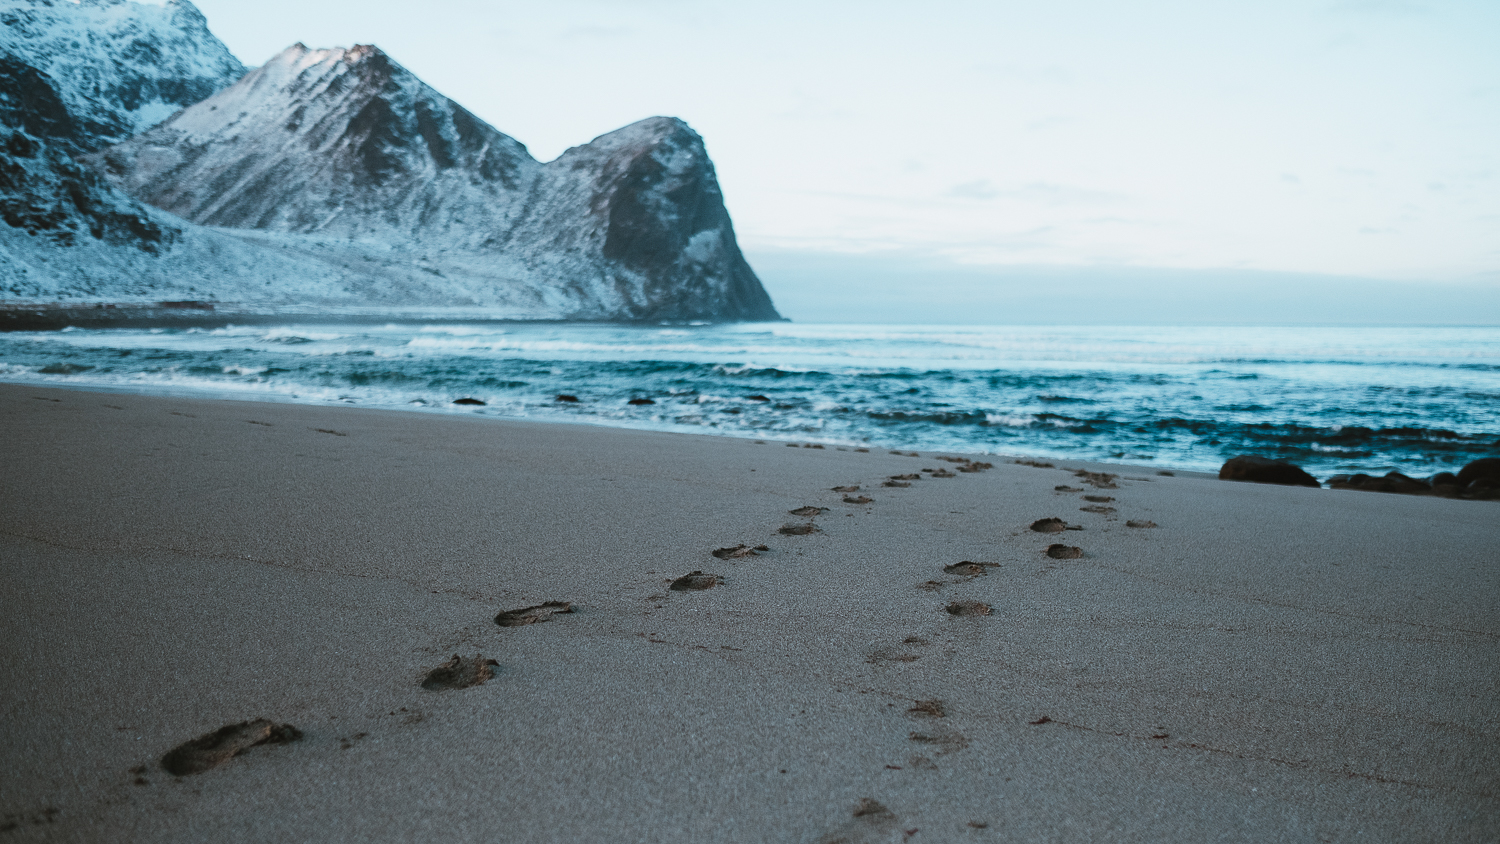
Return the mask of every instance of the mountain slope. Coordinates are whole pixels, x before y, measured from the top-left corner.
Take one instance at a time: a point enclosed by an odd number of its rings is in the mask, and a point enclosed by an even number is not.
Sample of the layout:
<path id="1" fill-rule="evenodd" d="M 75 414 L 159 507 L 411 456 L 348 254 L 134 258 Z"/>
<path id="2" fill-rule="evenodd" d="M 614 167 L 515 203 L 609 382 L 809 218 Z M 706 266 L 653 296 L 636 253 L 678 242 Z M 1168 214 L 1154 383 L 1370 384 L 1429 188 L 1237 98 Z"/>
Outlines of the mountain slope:
<path id="1" fill-rule="evenodd" d="M 116 0 L 0 0 L 0 54 L 18 60 L 51 78 L 66 81 L 57 91 L 76 124 L 75 142 L 83 149 L 92 149 L 130 137 L 237 80 L 246 69 L 208 29 L 203 15 L 187 0 L 169 0 L 165 5 L 155 6 Z"/>
<path id="2" fill-rule="evenodd" d="M 521 145 L 444 97 L 373 46 L 315 51 L 297 43 L 229 87 L 150 130 L 89 158 L 131 195 L 198 224 L 385 244 L 436 275 L 466 280 L 448 304 L 498 305 L 516 301 L 542 301 L 569 318 L 662 319 L 778 319 L 775 308 L 739 251 L 711 162 L 700 137 L 678 119 L 652 118 L 601 137 L 542 166 Z"/>

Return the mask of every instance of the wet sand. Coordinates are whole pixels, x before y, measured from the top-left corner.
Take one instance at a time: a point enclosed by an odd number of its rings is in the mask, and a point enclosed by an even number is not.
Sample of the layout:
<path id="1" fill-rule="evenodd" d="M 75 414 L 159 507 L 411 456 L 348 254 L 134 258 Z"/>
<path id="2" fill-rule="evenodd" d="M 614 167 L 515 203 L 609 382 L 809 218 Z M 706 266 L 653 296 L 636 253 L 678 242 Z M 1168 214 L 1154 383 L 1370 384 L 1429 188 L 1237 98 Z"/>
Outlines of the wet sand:
<path id="1" fill-rule="evenodd" d="M 139 396 L 0 385 L 0 713 L 0 841 L 1142 841 L 1496 841 L 1500 821 L 1500 504 L 1238 483 L 1067 461 L 1050 468 L 973 455 L 993 469 L 936 458 L 706 437 L 370 410 Z"/>

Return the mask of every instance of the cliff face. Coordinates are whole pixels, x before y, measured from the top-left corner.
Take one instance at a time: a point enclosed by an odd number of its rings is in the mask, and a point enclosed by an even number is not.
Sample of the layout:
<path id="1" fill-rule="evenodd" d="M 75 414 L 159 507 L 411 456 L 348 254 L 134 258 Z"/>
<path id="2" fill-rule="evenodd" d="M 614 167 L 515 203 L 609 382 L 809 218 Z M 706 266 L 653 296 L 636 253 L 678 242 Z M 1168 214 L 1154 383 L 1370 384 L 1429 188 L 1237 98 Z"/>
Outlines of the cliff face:
<path id="1" fill-rule="evenodd" d="M 186 0 L 155 7 L 118 0 L 0 0 L 0 117 L 0 299 L 157 296 L 287 304 L 394 307 L 485 307 L 519 318 L 733 320 L 780 318 L 739 249 L 703 139 L 679 120 L 655 117 L 603 136 L 544 165 L 519 144 L 428 86 L 374 46 L 314 51 L 298 43 L 247 74 Z"/>
<path id="2" fill-rule="evenodd" d="M 125 191 L 198 224 L 350 238 L 409 240 L 418 233 L 444 236 L 450 246 L 475 244 L 488 232 L 508 227 L 518 202 L 542 169 L 521 144 L 490 127 L 421 82 L 373 47 L 313 51 L 298 43 L 230 87 L 183 111 L 157 128 L 96 157 Z"/>
<path id="3" fill-rule="evenodd" d="M 171 0 L 159 7 L 117 0 L 0 0 L 0 54 L 57 81 L 55 92 L 74 122 L 71 140 L 80 150 L 89 150 L 130 137 L 237 80 L 246 69 L 208 29 L 203 15 L 187 0 Z"/>
<path id="4" fill-rule="evenodd" d="M 678 119 L 652 118 L 601 137 L 543 166 L 520 144 L 433 90 L 374 46 L 313 51 L 298 43 L 221 92 L 180 112 L 159 126 L 89 158 L 131 195 L 201 225 L 384 243 L 444 278 L 465 278 L 461 304 L 543 301 L 568 317 L 646 319 L 778 319 L 775 309 L 738 249 L 711 162 L 699 136 Z"/>

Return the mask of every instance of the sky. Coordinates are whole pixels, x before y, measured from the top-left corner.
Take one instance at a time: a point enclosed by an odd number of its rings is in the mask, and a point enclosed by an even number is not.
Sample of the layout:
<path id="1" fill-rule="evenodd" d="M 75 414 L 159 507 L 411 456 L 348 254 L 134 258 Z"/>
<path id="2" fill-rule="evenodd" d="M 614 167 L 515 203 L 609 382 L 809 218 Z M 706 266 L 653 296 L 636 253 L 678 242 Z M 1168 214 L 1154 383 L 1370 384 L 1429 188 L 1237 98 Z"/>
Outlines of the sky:
<path id="1" fill-rule="evenodd" d="M 211 29 L 247 64 L 256 65 L 297 40 L 315 48 L 373 42 L 434 87 L 545 159 L 652 114 L 680 116 L 706 138 L 742 247 L 779 303 L 823 315 L 863 292 L 923 289 L 955 307 L 967 300 L 937 278 L 988 278 L 996 291 L 1044 276 L 1071 294 L 1087 295 L 1068 279 L 1134 278 L 1134 289 L 1152 292 L 1150 269 L 1226 292 L 1253 277 L 1354 292 L 1362 279 L 1399 316 L 1401 292 L 1421 288 L 1460 304 L 1500 288 L 1500 1 L 1308 0 L 1117 2 L 1086 0 L 897 3 L 670 0 L 551 0 L 544 2 L 346 0 L 200 0 Z M 881 281 L 854 269 L 885 265 L 906 269 Z"/>

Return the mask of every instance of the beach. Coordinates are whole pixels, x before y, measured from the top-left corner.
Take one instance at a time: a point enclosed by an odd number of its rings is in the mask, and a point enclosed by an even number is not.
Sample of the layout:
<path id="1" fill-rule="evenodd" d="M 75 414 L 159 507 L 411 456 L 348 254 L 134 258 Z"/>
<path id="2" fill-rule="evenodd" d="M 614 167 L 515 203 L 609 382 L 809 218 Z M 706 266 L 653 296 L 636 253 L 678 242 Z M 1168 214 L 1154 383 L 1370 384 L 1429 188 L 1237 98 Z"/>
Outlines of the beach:
<path id="1" fill-rule="evenodd" d="M 389 410 L 136 395 L 0 383 L 0 592 L 7 608 L 0 616 L 0 841 L 271 841 L 1495 841 L 1500 832 L 1500 509 L 1496 502 L 1235 483 L 1200 474 L 1062 460 L 870 449 Z M 296 729 L 296 740 L 264 742 L 203 771 L 174 777 L 161 764 L 170 750 L 222 727 L 261 719 Z M 465 688 L 424 688 L 431 672 L 456 655 L 494 660 L 488 681 Z M 500 626 L 497 614 L 546 605 L 533 623 Z M 1052 516 L 1077 529 L 1043 534 L 1030 526 Z"/>

